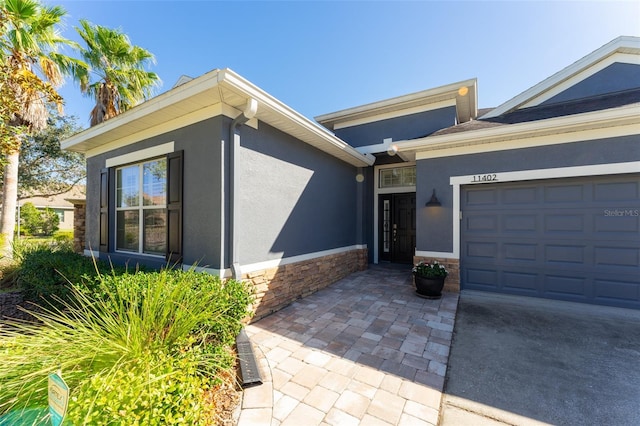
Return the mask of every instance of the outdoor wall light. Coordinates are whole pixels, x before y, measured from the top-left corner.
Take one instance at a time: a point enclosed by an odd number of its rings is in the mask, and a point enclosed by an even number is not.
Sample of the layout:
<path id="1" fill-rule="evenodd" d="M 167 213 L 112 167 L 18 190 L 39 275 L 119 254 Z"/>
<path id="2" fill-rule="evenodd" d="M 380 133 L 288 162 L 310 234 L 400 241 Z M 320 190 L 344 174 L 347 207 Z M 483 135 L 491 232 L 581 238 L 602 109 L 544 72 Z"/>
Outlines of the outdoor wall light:
<path id="1" fill-rule="evenodd" d="M 425 207 L 432 207 L 441 206 L 441 203 L 436 196 L 435 188 L 434 187 L 432 195 L 430 199 L 425 205 Z"/>

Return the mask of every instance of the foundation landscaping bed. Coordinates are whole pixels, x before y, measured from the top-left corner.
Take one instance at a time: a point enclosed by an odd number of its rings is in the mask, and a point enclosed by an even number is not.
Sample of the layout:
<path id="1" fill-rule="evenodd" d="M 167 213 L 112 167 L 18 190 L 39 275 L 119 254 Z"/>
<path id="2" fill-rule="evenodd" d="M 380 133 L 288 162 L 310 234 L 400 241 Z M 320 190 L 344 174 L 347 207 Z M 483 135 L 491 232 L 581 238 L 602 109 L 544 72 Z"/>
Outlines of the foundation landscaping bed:
<path id="1" fill-rule="evenodd" d="M 66 249 L 34 248 L 17 255 L 17 263 L 4 269 L 2 288 L 19 287 L 28 302 L 37 303 L 27 308 L 31 320 L 1 319 L 0 325 L 0 424 L 19 424 L 21 414 L 27 424 L 50 424 L 48 410 L 48 379 L 50 373 L 60 372 L 69 389 L 68 409 L 64 425 L 125 425 L 210 425 L 231 424 L 233 411 L 239 400 L 234 343 L 245 319 L 250 315 L 251 292 L 245 283 L 232 280 L 223 281 L 209 274 L 177 270 L 145 271 L 121 269 L 75 254 Z"/>

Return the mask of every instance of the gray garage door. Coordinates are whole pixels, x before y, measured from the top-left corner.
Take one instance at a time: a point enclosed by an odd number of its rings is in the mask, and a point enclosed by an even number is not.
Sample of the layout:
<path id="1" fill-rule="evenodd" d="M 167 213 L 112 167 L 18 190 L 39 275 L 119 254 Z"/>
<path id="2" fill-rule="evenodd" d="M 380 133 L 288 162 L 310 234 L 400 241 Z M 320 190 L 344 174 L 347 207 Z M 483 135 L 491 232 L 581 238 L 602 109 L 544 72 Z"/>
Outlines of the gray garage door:
<path id="1" fill-rule="evenodd" d="M 461 288 L 616 306 L 640 309 L 640 175 L 613 175 L 615 176 L 472 185 L 463 187 L 461 204 L 463 215 L 461 225 Z"/>

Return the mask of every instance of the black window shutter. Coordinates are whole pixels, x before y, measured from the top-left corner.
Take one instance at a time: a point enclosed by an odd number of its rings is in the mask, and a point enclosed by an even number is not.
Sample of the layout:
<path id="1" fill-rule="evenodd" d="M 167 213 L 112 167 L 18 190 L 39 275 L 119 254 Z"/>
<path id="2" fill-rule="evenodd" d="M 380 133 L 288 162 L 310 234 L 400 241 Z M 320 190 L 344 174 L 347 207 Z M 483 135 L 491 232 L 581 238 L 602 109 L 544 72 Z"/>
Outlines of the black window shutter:
<path id="1" fill-rule="evenodd" d="M 99 252 L 109 252 L 109 231 L 108 227 L 109 223 L 109 168 L 103 168 L 100 173 L 100 211 L 99 234 Z"/>
<path id="2" fill-rule="evenodd" d="M 183 171 L 183 151 L 177 151 L 167 155 L 167 247 L 166 260 L 171 264 L 180 263 L 182 259 L 182 209 L 183 187 L 182 183 Z"/>

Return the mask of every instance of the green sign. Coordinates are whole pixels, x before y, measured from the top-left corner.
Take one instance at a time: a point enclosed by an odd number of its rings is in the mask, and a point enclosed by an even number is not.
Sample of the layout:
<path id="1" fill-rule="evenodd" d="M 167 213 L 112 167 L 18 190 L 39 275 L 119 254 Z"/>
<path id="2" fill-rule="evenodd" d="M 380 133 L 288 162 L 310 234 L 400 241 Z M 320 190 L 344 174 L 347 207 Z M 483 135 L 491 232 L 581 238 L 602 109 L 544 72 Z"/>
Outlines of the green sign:
<path id="1" fill-rule="evenodd" d="M 48 380 L 48 392 L 49 410 L 52 426 L 60 426 L 66 414 L 69 396 L 69 389 L 67 385 L 59 374 L 51 373 Z"/>

